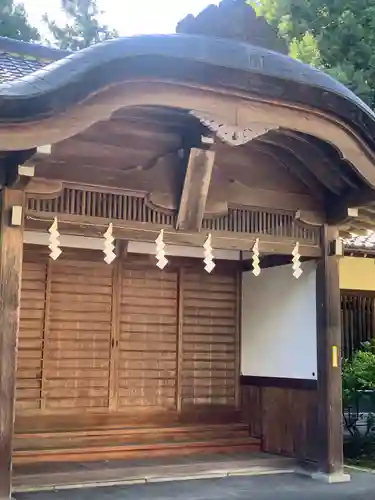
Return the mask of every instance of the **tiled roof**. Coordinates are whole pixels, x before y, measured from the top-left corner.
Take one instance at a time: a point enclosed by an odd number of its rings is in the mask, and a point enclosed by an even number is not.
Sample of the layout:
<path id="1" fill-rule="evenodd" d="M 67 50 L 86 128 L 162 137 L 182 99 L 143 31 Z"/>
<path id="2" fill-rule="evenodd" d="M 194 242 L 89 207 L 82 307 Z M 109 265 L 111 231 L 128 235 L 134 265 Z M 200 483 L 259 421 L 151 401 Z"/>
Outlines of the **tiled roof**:
<path id="1" fill-rule="evenodd" d="M 349 249 L 356 250 L 368 250 L 375 249 L 375 232 L 369 231 L 368 234 L 360 236 L 353 236 L 344 240 L 345 247 Z"/>
<path id="2" fill-rule="evenodd" d="M 0 83 L 7 82 L 15 79 L 20 78 L 40 69 L 54 61 L 67 56 L 69 52 L 51 48 L 36 44 L 17 41 L 2 37 L 0 37 Z"/>
<path id="3" fill-rule="evenodd" d="M 0 83 L 6 82 L 12 80 L 22 77 L 31 73 L 47 65 L 50 61 L 28 60 L 21 56 L 16 54 L 4 53 L 0 53 Z"/>

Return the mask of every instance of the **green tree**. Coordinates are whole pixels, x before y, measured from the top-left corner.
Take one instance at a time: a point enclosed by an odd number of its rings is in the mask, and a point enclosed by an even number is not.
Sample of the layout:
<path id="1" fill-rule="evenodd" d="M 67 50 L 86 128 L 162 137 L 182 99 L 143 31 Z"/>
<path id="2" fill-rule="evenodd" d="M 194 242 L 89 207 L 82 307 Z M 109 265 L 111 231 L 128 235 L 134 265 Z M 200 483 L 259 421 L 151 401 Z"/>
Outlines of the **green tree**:
<path id="1" fill-rule="evenodd" d="M 42 17 L 52 35 L 54 40 L 54 44 L 60 48 L 76 51 L 105 40 L 117 37 L 118 33 L 104 24 L 100 24 L 100 17 L 103 13 L 98 8 L 96 0 L 61 0 L 61 6 L 66 16 L 68 21 L 65 26 L 60 26 L 46 14 Z"/>
<path id="2" fill-rule="evenodd" d="M 0 0 L 0 36 L 6 37 L 18 40 L 30 42 L 31 41 L 38 41 L 40 37 L 38 30 L 29 24 L 26 11 L 22 3 L 15 3 L 14 0 Z"/>
<path id="3" fill-rule="evenodd" d="M 266 18 L 288 42 L 291 55 L 305 62 L 321 68 L 346 85 L 373 108 L 375 108 L 375 0 L 255 0 L 251 3 L 258 13 Z"/>

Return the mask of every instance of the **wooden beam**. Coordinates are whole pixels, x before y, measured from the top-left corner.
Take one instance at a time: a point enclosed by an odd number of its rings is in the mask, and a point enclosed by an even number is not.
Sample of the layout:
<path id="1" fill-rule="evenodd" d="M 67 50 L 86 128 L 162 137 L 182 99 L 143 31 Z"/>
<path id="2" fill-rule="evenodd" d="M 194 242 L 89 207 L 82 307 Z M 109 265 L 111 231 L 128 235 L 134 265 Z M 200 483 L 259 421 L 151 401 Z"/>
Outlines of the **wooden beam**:
<path id="1" fill-rule="evenodd" d="M 338 257 L 329 255 L 331 243 L 339 236 L 336 228 L 325 225 L 322 231 L 322 240 L 324 254 L 318 262 L 316 278 L 317 333 L 318 381 L 317 423 L 317 449 L 319 470 L 329 477 L 343 475 L 343 441 L 342 418 L 342 388 L 340 354 L 341 350 L 341 319 Z"/>
<path id="2" fill-rule="evenodd" d="M 138 222 L 120 223 L 113 220 L 113 234 L 116 239 L 122 239 L 132 241 L 154 242 L 161 229 L 165 229 L 164 238 L 165 244 L 184 245 L 202 247 L 209 232 L 194 233 L 180 232 L 173 229 L 167 229 L 162 225 L 155 224 L 149 225 Z M 212 231 L 212 244 L 214 249 L 249 251 L 253 246 L 256 239 L 260 237 L 259 247 L 261 254 L 270 254 L 275 253 L 279 254 L 290 255 L 295 245 L 296 239 L 291 238 L 254 234 L 247 234 L 222 231 L 218 232 Z M 108 226 L 108 222 L 100 218 L 79 216 L 69 214 L 49 213 L 47 219 L 45 213 L 32 213 L 30 217 L 26 215 L 26 228 L 45 232 L 51 224 L 54 217 L 58 217 L 59 223 L 59 231 L 63 234 L 81 235 L 95 237 L 102 237 L 103 232 Z M 317 257 L 322 255 L 319 246 L 300 241 L 300 254 L 304 257 Z"/>
<path id="3" fill-rule="evenodd" d="M 23 251 L 23 225 L 15 227 L 10 226 L 10 214 L 12 206 L 24 206 L 25 196 L 24 191 L 5 188 L 1 194 L 0 257 L 0 500 L 9 500 L 11 493 L 12 461 L 12 444 L 14 424 L 15 387 L 16 375 L 16 358 L 20 316 L 20 295 Z"/>
<path id="4" fill-rule="evenodd" d="M 289 255 L 273 254 L 261 256 L 260 265 L 261 269 L 265 269 L 270 268 L 283 266 L 292 264 L 292 258 L 291 252 Z M 252 260 L 253 259 L 249 258 L 242 261 L 242 271 L 252 271 L 253 267 Z M 311 257 L 301 257 L 300 261 L 304 262 L 308 261 L 312 259 Z"/>
<path id="5" fill-rule="evenodd" d="M 369 188 L 364 188 L 352 191 L 342 196 L 331 196 L 327 201 L 327 206 L 326 210 L 327 216 L 327 222 L 332 225 L 341 225 L 345 224 L 352 219 L 349 209 L 352 208 L 358 208 L 375 203 L 375 189 Z"/>
<path id="6" fill-rule="evenodd" d="M 200 231 L 205 210 L 208 192 L 210 185 L 215 156 L 214 151 L 204 149 L 192 148 L 190 152 L 185 179 L 181 197 L 177 221 L 177 229 L 189 231 Z"/>

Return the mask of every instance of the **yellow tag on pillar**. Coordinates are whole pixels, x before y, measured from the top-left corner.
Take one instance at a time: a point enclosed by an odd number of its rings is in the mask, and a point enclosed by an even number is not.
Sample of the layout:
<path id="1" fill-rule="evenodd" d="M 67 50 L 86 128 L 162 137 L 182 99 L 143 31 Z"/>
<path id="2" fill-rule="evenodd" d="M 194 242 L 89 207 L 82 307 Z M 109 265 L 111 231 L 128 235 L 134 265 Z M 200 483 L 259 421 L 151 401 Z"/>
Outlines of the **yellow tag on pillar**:
<path id="1" fill-rule="evenodd" d="M 332 346 L 332 367 L 334 368 L 338 368 L 339 363 L 338 354 L 338 347 L 336 346 Z"/>

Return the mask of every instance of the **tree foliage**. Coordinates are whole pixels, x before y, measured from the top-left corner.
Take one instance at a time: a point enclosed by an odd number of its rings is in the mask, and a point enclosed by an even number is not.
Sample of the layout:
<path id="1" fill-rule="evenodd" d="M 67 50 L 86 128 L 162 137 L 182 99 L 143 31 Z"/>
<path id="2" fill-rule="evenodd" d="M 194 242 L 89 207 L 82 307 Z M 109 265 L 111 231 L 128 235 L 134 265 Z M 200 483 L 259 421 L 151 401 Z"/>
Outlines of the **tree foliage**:
<path id="1" fill-rule="evenodd" d="M 100 17 L 102 13 L 98 8 L 96 0 L 61 0 L 61 6 L 66 16 L 68 21 L 64 26 L 60 26 L 45 13 L 43 19 L 52 35 L 54 39 L 54 44 L 61 48 L 76 51 L 105 40 L 117 37 L 119 33 L 100 22 Z"/>
<path id="2" fill-rule="evenodd" d="M 346 457 L 350 459 L 361 459 L 365 458 L 374 460 L 375 456 L 375 415 L 374 411 L 375 405 L 375 341 L 374 340 L 362 344 L 362 348 L 350 359 L 343 360 L 342 375 L 343 397 L 343 413 L 346 430 L 344 444 L 344 452 Z"/>
<path id="3" fill-rule="evenodd" d="M 0 0 L 0 36 L 6 37 L 18 40 L 27 41 L 38 41 L 40 37 L 38 30 L 29 24 L 25 9 L 22 3 L 18 3 L 13 0 Z"/>
<path id="4" fill-rule="evenodd" d="M 342 374 L 343 386 L 343 401 L 344 407 L 353 406 L 357 406 L 359 403 L 358 398 L 362 398 L 365 391 L 375 391 L 375 341 L 367 342 L 362 345 L 362 349 L 356 352 L 352 359 L 343 360 Z"/>
<path id="5" fill-rule="evenodd" d="M 254 0 L 253 7 L 270 22 L 289 43 L 291 55 L 305 62 L 321 68 L 339 80 L 352 90 L 373 108 L 375 108 L 375 0 Z"/>

